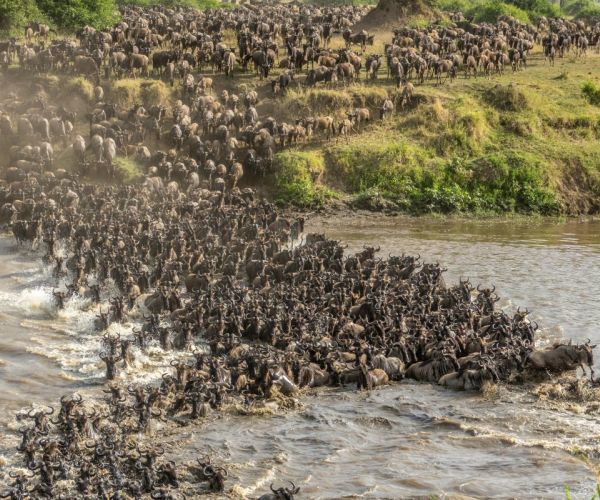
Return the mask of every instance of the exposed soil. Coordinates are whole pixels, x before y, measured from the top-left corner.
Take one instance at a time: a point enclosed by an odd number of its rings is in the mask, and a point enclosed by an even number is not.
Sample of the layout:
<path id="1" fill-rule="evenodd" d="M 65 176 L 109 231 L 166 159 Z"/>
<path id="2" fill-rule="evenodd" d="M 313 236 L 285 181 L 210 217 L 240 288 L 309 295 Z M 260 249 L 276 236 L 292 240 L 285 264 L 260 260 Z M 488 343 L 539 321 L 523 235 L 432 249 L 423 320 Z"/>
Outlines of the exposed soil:
<path id="1" fill-rule="evenodd" d="M 417 18 L 432 20 L 439 17 L 439 12 L 432 8 L 427 0 L 380 0 L 377 6 L 372 10 L 358 23 L 354 26 L 353 31 L 357 32 L 361 30 L 380 30 L 408 24 L 406 23 L 412 19 Z"/>

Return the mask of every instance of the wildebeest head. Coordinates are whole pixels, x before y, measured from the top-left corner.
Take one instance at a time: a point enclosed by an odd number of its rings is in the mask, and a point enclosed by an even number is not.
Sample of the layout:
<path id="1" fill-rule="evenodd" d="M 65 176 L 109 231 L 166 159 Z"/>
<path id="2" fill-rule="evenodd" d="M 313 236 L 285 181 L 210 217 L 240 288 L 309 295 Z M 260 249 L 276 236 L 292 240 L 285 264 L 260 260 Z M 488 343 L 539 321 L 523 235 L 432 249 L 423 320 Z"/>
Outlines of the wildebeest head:
<path id="1" fill-rule="evenodd" d="M 583 364 L 587 364 L 592 369 L 594 363 L 593 358 L 593 349 L 597 347 L 597 344 L 592 345 L 589 338 L 586 343 L 580 346 L 577 346 L 578 352 L 578 358 Z"/>

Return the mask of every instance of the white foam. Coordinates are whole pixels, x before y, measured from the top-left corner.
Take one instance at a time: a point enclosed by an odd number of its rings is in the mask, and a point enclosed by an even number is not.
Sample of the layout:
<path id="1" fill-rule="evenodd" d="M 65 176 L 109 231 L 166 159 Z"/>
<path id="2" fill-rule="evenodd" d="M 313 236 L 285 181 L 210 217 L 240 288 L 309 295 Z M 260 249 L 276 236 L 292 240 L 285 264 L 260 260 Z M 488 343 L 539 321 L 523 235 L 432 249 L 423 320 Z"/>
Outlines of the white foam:
<path id="1" fill-rule="evenodd" d="M 56 309 L 56 305 L 50 289 L 42 286 L 31 288 L 29 288 L 22 291 L 15 297 L 13 304 L 21 309 L 25 314 L 34 314 L 42 312 L 49 314 L 53 313 Z"/>
<path id="2" fill-rule="evenodd" d="M 248 497 L 255 493 L 254 492 L 260 488 L 273 482 L 275 478 L 275 467 L 270 467 L 272 468 L 267 469 L 263 475 L 259 477 L 254 483 L 246 487 L 245 488 L 239 485 L 235 485 L 232 491 L 234 494 L 239 495 L 243 497 Z"/>

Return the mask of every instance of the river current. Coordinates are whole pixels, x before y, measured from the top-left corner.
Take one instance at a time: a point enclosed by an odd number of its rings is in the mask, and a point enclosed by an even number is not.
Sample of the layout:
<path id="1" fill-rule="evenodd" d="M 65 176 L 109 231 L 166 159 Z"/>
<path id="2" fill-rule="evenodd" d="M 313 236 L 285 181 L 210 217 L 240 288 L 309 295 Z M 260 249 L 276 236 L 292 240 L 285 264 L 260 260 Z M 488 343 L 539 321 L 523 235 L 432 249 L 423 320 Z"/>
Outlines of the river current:
<path id="1" fill-rule="evenodd" d="M 230 468 L 227 486 L 234 497 L 255 497 L 267 491 L 271 482 L 279 483 L 291 479 L 302 488 L 299 498 L 409 498 L 439 495 L 485 498 L 564 498 L 566 486 L 574 498 L 592 498 L 596 485 L 596 471 L 600 461 L 600 425 L 596 412 L 581 404 L 553 404 L 527 388 L 501 386 L 492 394 L 460 393 L 425 384 L 406 381 L 367 393 L 331 388 L 306 395 L 297 410 L 250 416 L 223 415 L 199 426 L 155 430 L 169 452 L 185 463 L 209 453 Z M 446 283 L 469 277 L 472 283 L 495 284 L 502 308 L 528 307 L 542 328 L 539 339 L 541 345 L 563 338 L 600 343 L 600 222 L 530 220 L 472 221 L 357 215 L 312 218 L 307 224 L 307 232 L 322 232 L 347 244 L 349 253 L 366 245 L 382 246 L 380 254 L 420 254 L 424 262 L 440 262 L 447 270 Z M 101 396 L 104 368 L 97 355 L 101 338 L 91 330 L 96 311 L 82 300 L 70 301 L 65 309 L 57 312 L 51 293 L 56 284 L 37 253 L 18 248 L 9 236 L 0 239 L 0 475 L 9 465 L 18 464 L 15 412 L 29 404 L 54 404 L 63 393 L 78 392 L 93 399 Z M 120 377 L 127 381 L 152 381 L 168 370 L 169 358 L 156 348 L 143 355 L 137 351 L 136 365 Z M 123 336 L 130 334 L 135 323 L 116 326 Z"/>

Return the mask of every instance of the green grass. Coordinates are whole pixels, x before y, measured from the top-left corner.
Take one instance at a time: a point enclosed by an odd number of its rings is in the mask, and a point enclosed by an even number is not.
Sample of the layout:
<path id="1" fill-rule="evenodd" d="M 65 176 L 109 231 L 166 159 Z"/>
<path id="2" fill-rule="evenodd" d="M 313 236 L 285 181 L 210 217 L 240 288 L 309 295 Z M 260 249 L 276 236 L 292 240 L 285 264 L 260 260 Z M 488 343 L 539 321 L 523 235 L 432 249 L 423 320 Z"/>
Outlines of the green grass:
<path id="1" fill-rule="evenodd" d="M 510 16 L 522 22 L 529 22 L 534 21 L 541 16 L 549 16 L 553 17 L 560 16 L 561 12 L 559 6 L 554 3 L 550 0 L 436 0 L 434 3 L 441 9 L 447 11 L 460 11 L 474 18 L 475 22 L 496 22 L 500 16 Z"/>
<path id="2" fill-rule="evenodd" d="M 582 86 L 582 90 L 583 94 L 590 103 L 596 106 L 600 106 L 600 87 L 596 85 L 592 82 L 588 81 Z"/>
<path id="3" fill-rule="evenodd" d="M 375 137 L 371 140 L 363 140 L 344 145 L 331 146 L 325 150 L 329 176 L 343 180 L 342 185 L 345 191 L 357 194 L 357 204 L 369 207 L 371 197 L 379 203 L 381 198 L 386 199 L 399 209 L 415 213 L 494 212 L 540 213 L 546 215 L 559 213 L 558 202 L 552 190 L 547 187 L 550 181 L 543 159 L 533 154 L 506 152 L 501 152 L 463 157 L 459 154 L 453 154 L 448 158 L 437 156 L 428 149 L 401 138 L 382 141 Z"/>
<path id="4" fill-rule="evenodd" d="M 530 67 L 516 74 L 509 70 L 502 77 L 467 79 L 461 76 L 451 84 L 417 86 L 415 100 L 419 103 L 406 111 L 397 110 L 392 118 L 383 122 L 376 120 L 347 139 L 335 138 L 328 142 L 321 139 L 289 154 L 280 152 L 286 172 L 300 171 L 303 175 L 279 175 L 276 187 L 284 194 L 279 198 L 302 205 L 309 199 L 328 199 L 318 195 L 320 186 L 348 195 L 355 206 L 378 209 L 387 208 L 415 213 L 536 214 L 546 215 L 598 213 L 600 204 L 600 108 L 590 105 L 588 93 L 582 93 L 582 86 L 594 75 L 600 75 L 600 57 L 591 54 L 585 59 L 566 58 L 558 60 L 555 67 L 547 66 L 537 54 L 530 62 Z M 277 119 L 289 120 L 295 116 L 330 114 L 338 119 L 361 102 L 370 109 L 374 118 L 384 97 L 395 98 L 396 90 L 392 83 L 383 78 L 374 84 L 364 82 L 344 88 L 293 89 L 285 98 Z M 586 88 L 597 89 L 597 76 Z M 311 165 L 320 165 L 317 169 L 306 167 L 308 157 Z M 319 175 L 311 177 L 305 174 L 317 170 Z M 301 166 L 293 166 L 296 159 Z"/>
<path id="5" fill-rule="evenodd" d="M 276 154 L 274 163 L 275 169 L 274 182 L 277 192 L 276 196 L 277 200 L 286 203 L 290 203 L 303 208 L 323 206 L 325 202 L 336 196 L 334 191 L 321 183 L 320 179 L 325 171 L 325 160 L 322 154 L 317 151 L 284 150 Z"/>
<path id="6" fill-rule="evenodd" d="M 132 184 L 140 180 L 143 175 L 143 171 L 141 166 L 137 162 L 130 158 L 119 156 L 115 160 L 115 172 L 121 182 L 125 184 Z"/>

